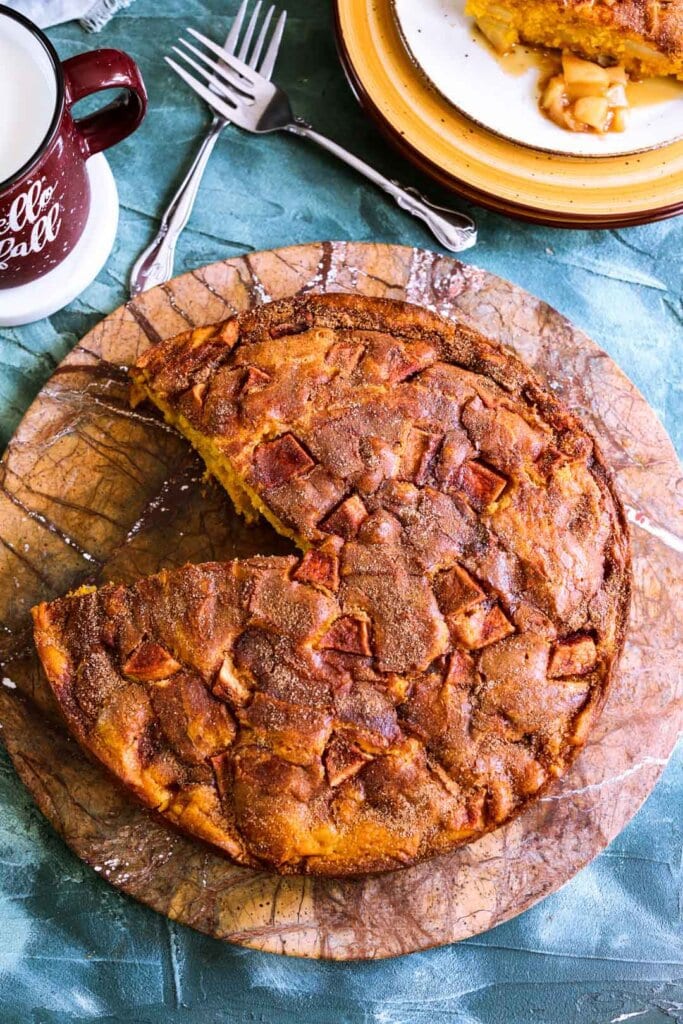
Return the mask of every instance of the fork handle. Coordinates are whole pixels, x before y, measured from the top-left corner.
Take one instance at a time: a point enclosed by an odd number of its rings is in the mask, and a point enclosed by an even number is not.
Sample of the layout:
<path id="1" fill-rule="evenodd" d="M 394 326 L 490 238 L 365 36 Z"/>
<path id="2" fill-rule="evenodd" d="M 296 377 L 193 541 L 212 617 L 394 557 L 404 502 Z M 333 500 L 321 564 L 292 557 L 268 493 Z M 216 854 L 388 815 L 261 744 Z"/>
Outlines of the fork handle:
<path id="1" fill-rule="evenodd" d="M 188 222 L 204 172 L 220 132 L 228 122 L 216 115 L 183 181 L 162 216 L 157 234 L 135 263 L 130 276 L 130 294 L 134 296 L 169 280 L 172 276 L 176 244 L 181 233 Z"/>
<path id="2" fill-rule="evenodd" d="M 387 178 L 370 165 L 328 138 L 322 135 L 301 119 L 297 119 L 286 127 L 292 133 L 309 139 L 337 157 L 370 180 L 394 198 L 398 206 L 425 222 L 433 234 L 443 247 L 453 252 L 461 252 L 475 245 L 477 240 L 477 228 L 475 222 L 466 214 L 432 203 L 415 189 L 403 187 L 397 182 Z"/>

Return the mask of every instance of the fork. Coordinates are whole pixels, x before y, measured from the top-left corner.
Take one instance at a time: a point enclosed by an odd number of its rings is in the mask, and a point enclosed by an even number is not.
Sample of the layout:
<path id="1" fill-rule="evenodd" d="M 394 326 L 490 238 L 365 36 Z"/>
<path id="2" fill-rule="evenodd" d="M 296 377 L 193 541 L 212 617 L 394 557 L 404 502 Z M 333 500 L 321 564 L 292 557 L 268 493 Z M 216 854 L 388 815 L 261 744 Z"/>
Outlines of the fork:
<path id="1" fill-rule="evenodd" d="M 222 114 L 215 112 L 211 124 L 183 181 L 162 216 L 157 234 L 151 243 L 141 254 L 131 272 L 129 286 L 132 297 L 172 278 L 176 244 L 190 217 L 204 172 L 219 136 L 230 121 Z M 259 64 L 268 29 L 276 9 L 272 5 L 266 13 L 257 39 L 250 53 L 252 43 L 262 5 L 258 0 L 249 21 L 237 55 L 269 80 L 274 68 L 284 29 L 286 15 L 282 13 L 276 23 L 274 32 L 263 59 Z M 236 49 L 250 0 L 243 0 L 224 44 L 225 51 L 233 54 Z M 211 79 L 208 87 L 213 91 L 218 83 Z"/>
<path id="2" fill-rule="evenodd" d="M 227 51 L 196 30 L 188 27 L 187 32 L 205 49 L 199 48 L 185 39 L 179 39 L 185 49 L 174 46 L 173 51 L 205 81 L 207 85 L 169 57 L 164 58 L 177 74 L 221 116 L 247 131 L 261 134 L 283 130 L 311 140 L 355 169 L 394 198 L 398 206 L 425 222 L 442 246 L 453 252 L 460 252 L 473 246 L 478 238 L 476 224 L 468 215 L 431 203 L 414 188 L 406 188 L 381 174 L 367 163 L 315 130 L 304 120 L 294 115 L 287 94 L 239 57 Z"/>

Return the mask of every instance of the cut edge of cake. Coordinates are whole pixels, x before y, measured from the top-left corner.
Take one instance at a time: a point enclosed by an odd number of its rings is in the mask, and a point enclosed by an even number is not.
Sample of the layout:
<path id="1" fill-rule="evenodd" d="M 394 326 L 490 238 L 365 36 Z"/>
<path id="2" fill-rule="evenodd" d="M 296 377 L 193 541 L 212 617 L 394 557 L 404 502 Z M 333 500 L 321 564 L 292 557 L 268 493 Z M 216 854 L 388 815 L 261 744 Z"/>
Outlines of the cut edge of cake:
<path id="1" fill-rule="evenodd" d="M 621 65 L 630 73 L 638 77 L 673 76 L 683 80 L 683 0 L 593 0 L 521 0 L 517 2 L 494 0 L 467 0 L 465 13 L 474 18 L 482 32 L 499 53 L 509 52 L 519 42 L 551 49 L 570 50 L 590 59 L 615 62 Z"/>

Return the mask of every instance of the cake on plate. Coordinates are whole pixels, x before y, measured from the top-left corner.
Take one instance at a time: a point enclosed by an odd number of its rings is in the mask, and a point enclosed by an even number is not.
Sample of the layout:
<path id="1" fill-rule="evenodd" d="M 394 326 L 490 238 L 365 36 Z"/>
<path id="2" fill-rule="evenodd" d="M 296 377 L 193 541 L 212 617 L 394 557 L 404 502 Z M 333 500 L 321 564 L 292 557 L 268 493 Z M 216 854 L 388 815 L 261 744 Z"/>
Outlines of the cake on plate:
<path id="1" fill-rule="evenodd" d="M 88 588 L 34 609 L 36 643 L 47 677 L 73 735 L 143 802 L 174 824 L 245 865 L 290 874 L 348 875 L 399 868 L 466 843 L 511 819 L 569 768 L 603 706 L 625 635 L 629 597 L 629 546 L 623 511 L 595 441 L 573 414 L 512 354 L 476 332 L 409 304 L 334 294 L 275 302 L 211 327 L 194 330 L 147 350 L 133 370 L 137 399 L 150 398 L 203 455 L 209 473 L 224 485 L 238 510 L 250 519 L 262 515 L 300 547 L 300 555 L 186 566 L 126 585 Z"/>
<path id="2" fill-rule="evenodd" d="M 636 77 L 663 76 L 674 75 L 683 80 L 683 0 L 467 0 L 466 13 L 474 18 L 483 33 L 500 53 L 508 52 L 519 42 L 560 50 L 572 51 L 592 60 L 619 65 Z"/>

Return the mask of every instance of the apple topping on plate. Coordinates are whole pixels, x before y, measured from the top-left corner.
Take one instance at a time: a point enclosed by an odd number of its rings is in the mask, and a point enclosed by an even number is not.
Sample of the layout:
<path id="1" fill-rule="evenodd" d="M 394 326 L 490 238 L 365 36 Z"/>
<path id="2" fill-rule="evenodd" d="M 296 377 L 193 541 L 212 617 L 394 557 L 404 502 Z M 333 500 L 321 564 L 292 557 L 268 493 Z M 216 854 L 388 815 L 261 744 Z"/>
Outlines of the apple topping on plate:
<path id="1" fill-rule="evenodd" d="M 600 134 L 625 130 L 628 105 L 626 90 L 628 75 L 622 66 L 606 67 L 565 52 L 562 56 L 561 71 L 549 78 L 542 89 L 539 104 L 542 112 L 562 128 L 577 132 L 591 132 Z"/>

